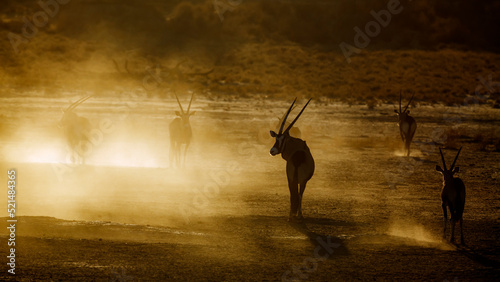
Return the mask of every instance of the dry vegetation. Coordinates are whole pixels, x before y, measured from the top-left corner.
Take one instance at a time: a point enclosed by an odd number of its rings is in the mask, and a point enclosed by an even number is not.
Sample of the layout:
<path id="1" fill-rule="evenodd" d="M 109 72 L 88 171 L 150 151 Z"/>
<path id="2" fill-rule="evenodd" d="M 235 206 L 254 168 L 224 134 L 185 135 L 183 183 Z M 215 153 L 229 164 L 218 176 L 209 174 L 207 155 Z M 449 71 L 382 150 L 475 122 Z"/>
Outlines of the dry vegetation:
<path id="1" fill-rule="evenodd" d="M 458 126 L 450 127 L 445 130 L 445 134 L 446 138 L 444 141 L 444 145 L 449 148 L 453 148 L 458 149 L 462 143 L 467 143 L 476 144 L 475 149 L 482 151 L 500 151 L 500 132 L 498 129 L 490 130 L 482 130 L 471 128 L 466 125 L 460 125 Z"/>
<path id="2" fill-rule="evenodd" d="M 468 98 L 482 95 L 478 102 L 498 106 L 498 84 L 500 55 L 496 54 L 498 37 L 490 36 L 499 23 L 494 16 L 500 8 L 497 0 L 471 4 L 461 0 L 457 5 L 419 1 L 393 17 L 391 24 L 348 64 L 337 45 L 344 40 L 352 45 L 353 26 L 361 26 L 371 19 L 370 10 L 379 10 L 385 7 L 387 1 L 368 1 L 364 7 L 351 1 L 314 2 L 262 1 L 245 1 L 232 11 L 226 11 L 223 23 L 215 13 L 212 1 L 172 1 L 168 3 L 153 1 L 146 5 L 139 1 L 109 1 L 74 1 L 62 7 L 60 13 L 28 43 L 21 45 L 19 54 L 14 54 L 6 36 L 0 42 L 0 57 L 2 61 L 0 77 L 3 87 L 30 88 L 45 89 L 45 95 L 51 96 L 69 88 L 103 92 L 134 88 L 141 92 L 143 78 L 148 75 L 146 69 L 159 65 L 172 68 L 180 62 L 185 62 L 179 67 L 186 73 L 214 69 L 210 75 L 190 78 L 164 77 L 159 87 L 149 91 L 148 96 L 163 96 L 173 89 L 182 90 L 193 89 L 208 96 L 245 96 L 260 94 L 270 97 L 304 96 L 309 97 L 324 97 L 353 104 L 365 103 L 372 108 L 382 103 L 393 103 L 400 91 L 417 93 L 414 103 L 443 103 L 449 105 L 465 105 Z M 26 0 L 21 4 L 11 1 L 1 8 L 4 16 L 1 25 L 5 32 L 20 32 L 23 25 L 21 19 L 23 14 L 31 15 L 39 9 L 35 2 Z M 135 76 L 126 80 L 114 67 L 112 58 L 123 64 L 127 62 Z M 489 76 L 494 87 L 487 89 L 484 85 Z M 472 20 L 476 14 L 481 16 L 481 24 Z"/>

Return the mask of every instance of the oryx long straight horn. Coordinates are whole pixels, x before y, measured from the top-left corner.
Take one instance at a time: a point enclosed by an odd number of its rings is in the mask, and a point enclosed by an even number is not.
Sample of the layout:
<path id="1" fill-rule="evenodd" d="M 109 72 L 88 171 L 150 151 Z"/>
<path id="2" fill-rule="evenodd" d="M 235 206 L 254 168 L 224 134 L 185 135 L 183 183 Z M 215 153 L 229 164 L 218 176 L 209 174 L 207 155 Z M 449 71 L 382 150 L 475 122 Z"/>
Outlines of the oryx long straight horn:
<path id="1" fill-rule="evenodd" d="M 401 108 L 402 96 L 402 92 L 400 89 L 400 93 L 399 106 L 399 113 L 401 113 L 401 109 L 403 108 Z"/>
<path id="2" fill-rule="evenodd" d="M 184 114 L 183 108 L 179 100 L 177 95 L 175 94 L 176 99 L 180 108 L 182 114 Z"/>
<path id="3" fill-rule="evenodd" d="M 95 95 L 88 95 L 90 96 L 83 97 L 78 100 L 77 101 L 73 103 L 69 106 L 64 111 L 72 110 L 74 109 L 81 104 L 90 98 L 94 96 Z"/>
<path id="4" fill-rule="evenodd" d="M 297 138 L 301 138 L 301 132 L 299 128 L 295 126 L 292 126 L 289 130 L 288 132 L 289 134 L 290 135 Z M 275 127 L 277 128 L 275 129 L 279 129 L 281 126 L 286 114 L 287 114 L 287 111 L 285 111 L 281 117 L 277 117 L 278 121 Z M 288 127 L 288 126 L 290 123 L 289 122 L 285 122 L 284 124 L 284 128 Z M 292 112 L 296 107 L 296 105 L 294 105 L 291 110 Z"/>
<path id="5" fill-rule="evenodd" d="M 460 153 L 462 149 L 462 146 L 457 153 L 457 154 L 450 168 L 450 170 L 453 170 L 455 166 L 456 160 L 457 160 Z"/>
<path id="6" fill-rule="evenodd" d="M 285 124 L 289 114 L 291 111 L 295 103 L 297 98 L 295 98 L 291 105 L 286 113 L 279 130 L 279 134 L 281 134 L 283 132 L 283 128 Z"/>
<path id="7" fill-rule="evenodd" d="M 440 153 L 444 169 L 445 170 L 447 170 L 447 166 L 446 165 L 444 156 L 442 152 L 441 148 L 439 148 Z"/>
<path id="8" fill-rule="evenodd" d="M 290 129 L 295 123 L 301 115 L 309 103 L 312 99 L 311 97 L 302 109 L 297 116 L 293 121 L 287 128 L 285 131 L 286 132 L 288 132 Z"/>
<path id="9" fill-rule="evenodd" d="M 406 112 L 408 108 L 414 97 L 414 92 L 413 94 L 407 105 L 405 107 L 403 112 Z M 401 103 L 401 100 L 400 101 Z"/>
<path id="10" fill-rule="evenodd" d="M 190 100 L 187 111 L 188 115 L 189 114 L 192 101 L 193 101 L 194 93 L 193 93 Z"/>

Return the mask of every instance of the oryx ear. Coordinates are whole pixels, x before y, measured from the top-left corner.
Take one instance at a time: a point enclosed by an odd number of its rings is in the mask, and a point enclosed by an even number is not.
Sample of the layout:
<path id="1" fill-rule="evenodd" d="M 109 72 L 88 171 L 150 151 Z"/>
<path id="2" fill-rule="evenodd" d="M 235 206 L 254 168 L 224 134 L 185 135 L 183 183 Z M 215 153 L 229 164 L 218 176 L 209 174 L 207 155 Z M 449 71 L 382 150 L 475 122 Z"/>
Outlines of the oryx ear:
<path id="1" fill-rule="evenodd" d="M 190 112 L 190 115 L 194 115 L 196 112 L 197 111 L 194 111 Z"/>
<path id="2" fill-rule="evenodd" d="M 175 111 L 175 113 L 177 116 L 181 116 L 180 112 L 179 111 Z"/>
<path id="3" fill-rule="evenodd" d="M 272 136 L 273 138 L 277 136 L 277 135 L 274 131 L 270 131 L 271 138 Z"/>
<path id="4" fill-rule="evenodd" d="M 458 173 L 459 171 L 459 167 L 455 167 L 453 171 L 453 173 Z"/>
<path id="5" fill-rule="evenodd" d="M 443 172 L 442 168 L 438 165 L 436 165 L 436 171 Z"/>
<path id="6" fill-rule="evenodd" d="M 396 110 L 393 111 L 397 114 L 398 114 L 400 113 Z"/>

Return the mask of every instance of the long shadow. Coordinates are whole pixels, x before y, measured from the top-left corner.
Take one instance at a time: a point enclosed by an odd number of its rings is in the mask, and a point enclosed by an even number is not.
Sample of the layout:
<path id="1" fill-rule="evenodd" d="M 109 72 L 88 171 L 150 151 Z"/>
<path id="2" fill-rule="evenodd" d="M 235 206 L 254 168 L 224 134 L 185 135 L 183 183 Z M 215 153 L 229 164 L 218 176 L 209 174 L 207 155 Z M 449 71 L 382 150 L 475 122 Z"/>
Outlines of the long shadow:
<path id="1" fill-rule="evenodd" d="M 500 262 L 486 257 L 476 251 L 471 249 L 466 246 L 455 246 L 460 254 L 462 254 L 472 260 L 486 267 L 491 267 L 500 270 Z"/>
<path id="2" fill-rule="evenodd" d="M 345 240 L 338 237 L 318 233 L 313 231 L 309 229 L 305 222 L 306 221 L 311 221 L 315 222 L 320 221 L 328 221 L 328 219 L 308 219 L 298 222 L 290 221 L 290 225 L 295 229 L 309 238 L 309 240 L 314 247 L 314 250 L 322 250 L 323 253 L 328 254 L 328 258 L 330 259 L 336 256 L 340 256 L 351 255 L 346 246 Z M 331 225 L 337 225 L 335 224 L 328 224 Z M 325 222 L 322 223 L 325 224 Z"/>
<path id="3" fill-rule="evenodd" d="M 335 220 L 327 218 L 306 218 L 308 219 L 304 219 L 307 223 L 312 224 L 319 225 L 338 226 L 356 226 L 360 224 L 353 222 Z M 306 224 L 303 222 L 302 222 L 302 223 Z"/>
<path id="4" fill-rule="evenodd" d="M 336 256 L 346 255 L 350 255 L 345 242 L 342 238 L 325 234 L 318 233 L 311 230 L 307 225 L 314 224 L 336 226 L 349 226 L 354 225 L 354 223 L 342 221 L 337 221 L 325 218 L 308 218 L 301 222 L 291 221 L 293 222 L 287 222 L 284 216 L 266 216 L 259 215 L 255 216 L 250 216 L 231 218 L 225 220 L 230 225 L 260 226 L 263 228 L 269 228 L 269 226 L 273 226 L 275 228 L 284 228 L 290 226 L 308 238 L 313 247 L 311 251 L 315 257 L 319 256 L 326 259 L 331 259 Z M 276 242 L 275 242 L 265 235 L 251 231 L 251 237 L 256 243 L 267 251 L 275 246 Z"/>

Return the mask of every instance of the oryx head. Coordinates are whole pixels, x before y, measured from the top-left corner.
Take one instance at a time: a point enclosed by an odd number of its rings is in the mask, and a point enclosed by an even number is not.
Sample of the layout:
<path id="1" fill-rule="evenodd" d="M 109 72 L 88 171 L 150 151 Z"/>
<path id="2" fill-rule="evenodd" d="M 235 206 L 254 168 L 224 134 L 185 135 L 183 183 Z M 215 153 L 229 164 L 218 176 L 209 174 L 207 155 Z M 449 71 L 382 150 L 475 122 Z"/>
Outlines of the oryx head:
<path id="1" fill-rule="evenodd" d="M 77 114 L 73 112 L 74 109 L 85 101 L 93 96 L 94 95 L 90 95 L 85 97 L 81 98 L 66 108 L 67 109 L 62 110 L 63 114 L 58 126 L 61 128 L 69 125 L 67 124 L 70 123 L 77 118 Z"/>
<path id="2" fill-rule="evenodd" d="M 405 107 L 403 111 L 401 107 L 401 103 L 402 95 L 400 91 L 399 108 L 399 112 L 398 110 L 394 110 L 394 112 L 398 115 L 399 119 L 399 121 L 404 120 L 405 120 L 408 115 L 409 117 L 410 111 L 408 108 L 410 104 L 411 103 L 414 96 L 414 92 L 413 94 L 407 105 Z"/>
<path id="3" fill-rule="evenodd" d="M 175 113 L 182 121 L 182 123 L 184 127 L 188 127 L 190 126 L 189 119 L 190 116 L 195 114 L 195 111 L 191 112 L 190 111 L 191 104 L 194 96 L 194 93 L 193 93 L 188 106 L 187 111 L 188 112 L 184 112 L 183 108 L 176 94 L 175 95 L 181 111 L 175 111 Z"/>
<path id="4" fill-rule="evenodd" d="M 281 125 L 278 133 L 274 132 L 275 131 L 270 131 L 271 137 L 275 138 L 276 140 L 275 144 L 273 146 L 270 151 L 270 154 L 273 156 L 282 153 L 283 148 L 287 138 L 290 137 L 289 132 L 289 131 L 308 105 L 312 98 L 308 100 L 308 101 L 300 112 L 297 116 L 283 132 L 283 129 L 285 124 L 288 116 L 292 109 L 296 101 L 296 97 L 295 99 L 286 113 L 281 123 Z"/>
<path id="5" fill-rule="evenodd" d="M 447 168 L 443 154 L 441 148 L 439 148 L 443 164 L 444 169 L 442 168 L 438 165 L 436 165 L 436 170 L 442 173 L 444 181 L 445 186 L 453 184 L 452 183 L 453 179 L 453 175 L 458 172 L 459 172 L 459 167 L 455 167 L 455 164 L 458 157 L 462 148 L 461 146 L 449 170 Z"/>

